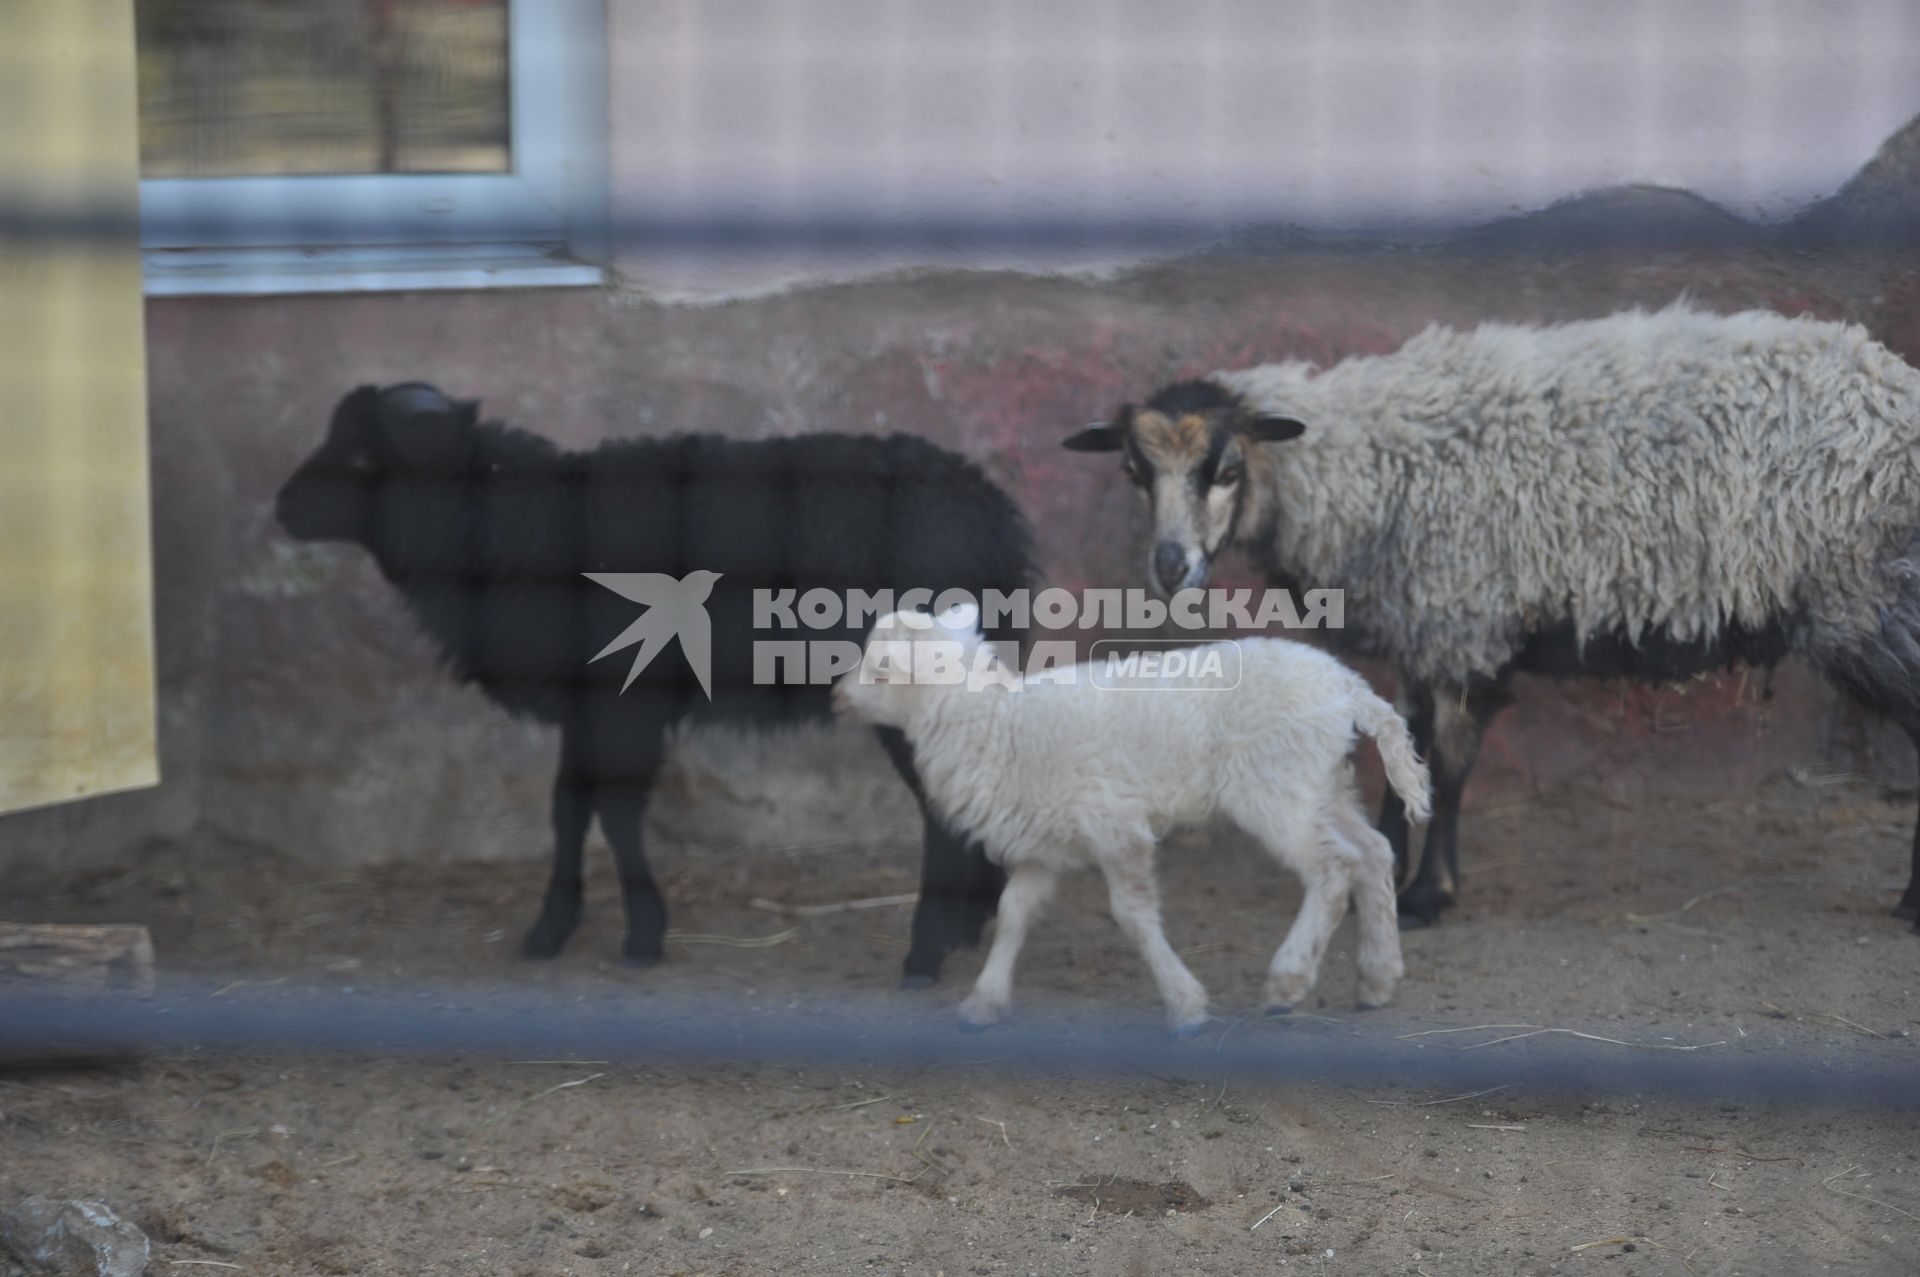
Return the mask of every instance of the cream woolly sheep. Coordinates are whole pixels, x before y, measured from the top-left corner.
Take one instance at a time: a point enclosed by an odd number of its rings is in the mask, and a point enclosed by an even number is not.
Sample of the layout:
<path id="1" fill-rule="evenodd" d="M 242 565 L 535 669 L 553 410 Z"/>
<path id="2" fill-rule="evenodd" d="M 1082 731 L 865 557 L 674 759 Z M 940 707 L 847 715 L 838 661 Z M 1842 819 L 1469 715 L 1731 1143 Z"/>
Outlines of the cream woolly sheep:
<path id="1" fill-rule="evenodd" d="M 1799 652 L 1850 693 L 1890 714 L 1920 745 L 1920 374 L 1854 326 L 1754 311 L 1719 317 L 1680 305 L 1549 327 L 1488 324 L 1466 333 L 1431 327 L 1391 355 L 1348 359 L 1318 374 L 1302 363 L 1268 365 L 1174 385 L 1065 441 L 1072 450 L 1118 451 L 1151 504 L 1156 533 L 1146 575 L 1167 592 L 1204 583 L 1211 558 L 1229 543 L 1246 546 L 1275 582 L 1343 588 L 1348 637 L 1397 665 L 1417 742 L 1434 769 L 1434 814 L 1418 876 L 1399 901 L 1403 926 L 1434 920 L 1456 890 L 1458 802 L 1487 723 L 1505 702 L 1512 672 L 1669 680 L 1737 662 L 1766 666 Z M 1915 831 L 1913 874 L 1896 914 L 1920 914 L 1920 826 Z M 1403 858 L 1408 825 L 1390 795 L 1380 823 Z"/>
<path id="2" fill-rule="evenodd" d="M 835 703 L 844 716 L 905 732 L 934 810 L 984 844 L 988 855 L 1010 871 L 989 956 L 961 1013 L 964 1026 L 983 1027 L 1002 1019 L 1010 1006 L 1012 970 L 1028 929 L 1061 872 L 1092 863 L 1105 874 L 1113 917 L 1144 957 L 1166 1004 L 1169 1027 L 1183 1036 L 1206 1022 L 1207 993 L 1166 942 L 1153 863 L 1156 841 L 1172 825 L 1223 813 L 1255 837 L 1273 858 L 1302 877 L 1306 893 L 1297 920 L 1270 963 L 1266 997 L 1275 1014 L 1299 1002 L 1314 984 L 1327 943 L 1354 897 L 1359 914 L 1360 1003 L 1384 1005 L 1403 972 L 1394 908 L 1390 846 L 1362 816 L 1348 756 L 1360 731 L 1377 740 L 1391 782 L 1411 810 L 1426 810 L 1429 784 L 1403 721 L 1359 676 L 1322 651 L 1271 638 L 1195 649 L 1197 670 L 1129 679 L 1126 691 L 1097 686 L 1087 664 L 1020 678 L 1003 665 L 977 629 L 977 612 L 942 613 L 892 613 L 876 624 L 859 665 L 836 684 Z M 1221 668 L 1205 669 L 1206 654 L 1218 650 Z"/>

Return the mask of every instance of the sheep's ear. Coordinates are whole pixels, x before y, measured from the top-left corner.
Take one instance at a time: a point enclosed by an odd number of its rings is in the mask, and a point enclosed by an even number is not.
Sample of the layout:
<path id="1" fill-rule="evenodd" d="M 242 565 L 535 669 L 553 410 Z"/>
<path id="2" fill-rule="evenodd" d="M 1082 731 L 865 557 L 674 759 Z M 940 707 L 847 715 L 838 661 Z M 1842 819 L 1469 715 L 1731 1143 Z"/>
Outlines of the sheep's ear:
<path id="1" fill-rule="evenodd" d="M 344 395 L 335 406 L 329 419 L 327 439 L 331 445 L 348 448 L 365 446 L 381 429 L 378 387 L 363 384 Z"/>
<path id="2" fill-rule="evenodd" d="M 477 400 L 458 400 L 454 402 L 454 417 L 462 426 L 470 427 L 478 423 L 481 401 Z"/>
<path id="3" fill-rule="evenodd" d="M 943 628 L 960 633 L 970 633 L 978 630 L 980 611 L 977 605 L 970 603 L 958 603 L 941 613 L 938 619 Z"/>
<path id="4" fill-rule="evenodd" d="M 1248 437 L 1258 442 L 1279 442 L 1296 438 L 1307 430 L 1305 423 L 1295 418 L 1276 414 L 1261 414 L 1250 419 L 1241 432 Z"/>
<path id="5" fill-rule="evenodd" d="M 1062 446 L 1068 450 L 1084 452 L 1118 452 L 1123 446 L 1123 431 L 1113 424 L 1101 422 L 1090 424 L 1062 441 Z"/>

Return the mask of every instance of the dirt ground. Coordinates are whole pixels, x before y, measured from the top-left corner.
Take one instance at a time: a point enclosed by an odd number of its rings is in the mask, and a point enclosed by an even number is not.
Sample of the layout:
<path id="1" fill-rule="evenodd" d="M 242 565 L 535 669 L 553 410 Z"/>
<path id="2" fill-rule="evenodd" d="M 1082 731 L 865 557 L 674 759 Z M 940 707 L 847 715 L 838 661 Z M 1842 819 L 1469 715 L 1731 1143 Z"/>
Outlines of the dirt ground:
<path id="1" fill-rule="evenodd" d="M 1124 1072 L 1082 1077 L 1008 1072 L 992 1063 L 994 1035 L 953 1036 L 953 1059 L 926 1068 L 184 1055 L 110 1068 L 0 1072 L 0 1201 L 36 1193 L 103 1199 L 153 1237 L 155 1273 L 347 1274 L 1235 1274 L 1252 1272 L 1733 1274 L 1920 1273 L 1920 937 L 1886 915 L 1904 875 L 1913 798 L 1785 781 L 1717 804 L 1618 805 L 1563 796 L 1468 812 L 1466 900 L 1441 927 L 1406 936 L 1409 976 L 1393 1008 L 1354 1013 L 1351 920 L 1337 941 L 1306 1028 L 1364 1035 L 1382 1051 L 1522 1051 L 1498 1029 L 1406 1039 L 1408 1033 L 1496 1024 L 1583 1028 L 1568 1046 L 1619 1066 L 1617 1090 L 1569 1096 L 1514 1083 L 1472 1098 L 1401 1087 L 1296 1086 Z M 540 862 L 325 876 L 230 848 L 163 849 L 117 876 L 24 883 L 5 911 L 32 921 L 146 921 L 168 974 L 211 996 L 242 974 L 262 998 L 419 984 L 534 989 L 558 999 L 713 998 L 793 1015 L 858 996 L 909 1023 L 945 1024 L 980 959 L 962 953 L 935 991 L 894 991 L 908 913 L 898 906 L 812 916 L 775 913 L 749 902 L 822 903 L 912 891 L 911 846 L 725 849 L 655 846 L 679 935 L 661 968 L 623 969 L 610 859 L 595 851 L 589 921 L 562 960 L 532 966 L 514 955 L 544 879 Z M 1298 1033 L 1304 1024 L 1245 1019 L 1298 893 L 1228 833 L 1181 837 L 1164 859 L 1170 934 L 1214 995 L 1221 1033 Z M 1827 1095 L 1816 1103 L 1677 1101 L 1637 1089 L 1632 1069 L 1658 1046 L 1790 1052 L 1816 1066 L 1841 1060 L 1914 1075 L 1916 1106 L 1889 1113 Z M 1089 878 L 1064 891 L 1025 954 L 1019 1016 L 1157 1017 L 1151 988 Z"/>

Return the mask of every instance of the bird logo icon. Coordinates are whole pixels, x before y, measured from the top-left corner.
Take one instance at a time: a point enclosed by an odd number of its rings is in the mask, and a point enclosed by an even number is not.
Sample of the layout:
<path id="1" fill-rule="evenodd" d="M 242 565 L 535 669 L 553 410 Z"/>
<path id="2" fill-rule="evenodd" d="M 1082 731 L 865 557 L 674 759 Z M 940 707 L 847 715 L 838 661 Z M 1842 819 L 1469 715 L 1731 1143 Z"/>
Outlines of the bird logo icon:
<path id="1" fill-rule="evenodd" d="M 704 605 L 722 574 L 698 569 L 679 579 L 665 573 L 583 573 L 590 579 L 629 600 L 643 605 L 648 609 L 590 660 L 589 664 L 636 643 L 640 647 L 621 690 L 623 694 L 671 639 L 678 637 L 684 655 L 703 691 L 711 701 L 711 625 Z"/>

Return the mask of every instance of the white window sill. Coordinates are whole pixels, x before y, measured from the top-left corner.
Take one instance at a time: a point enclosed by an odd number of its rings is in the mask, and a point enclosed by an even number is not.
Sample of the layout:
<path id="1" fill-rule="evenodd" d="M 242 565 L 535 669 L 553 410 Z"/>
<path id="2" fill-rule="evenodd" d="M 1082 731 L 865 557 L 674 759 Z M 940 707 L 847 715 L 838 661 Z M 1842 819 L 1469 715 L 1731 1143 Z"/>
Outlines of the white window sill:
<path id="1" fill-rule="evenodd" d="M 144 249 L 144 291 L 147 296 L 234 296 L 596 286 L 606 281 L 602 268 L 569 258 L 556 247 L 533 244 L 455 244 L 321 249 L 281 248 L 192 249 Z"/>

